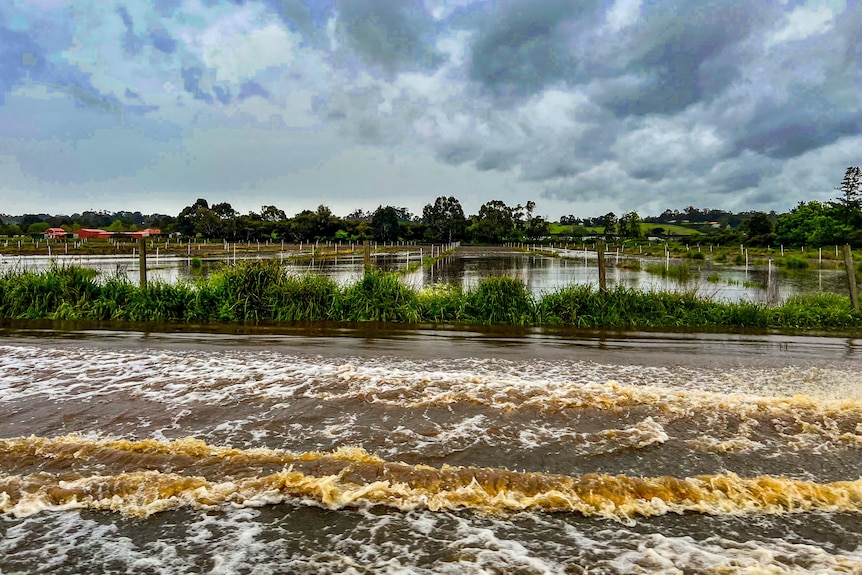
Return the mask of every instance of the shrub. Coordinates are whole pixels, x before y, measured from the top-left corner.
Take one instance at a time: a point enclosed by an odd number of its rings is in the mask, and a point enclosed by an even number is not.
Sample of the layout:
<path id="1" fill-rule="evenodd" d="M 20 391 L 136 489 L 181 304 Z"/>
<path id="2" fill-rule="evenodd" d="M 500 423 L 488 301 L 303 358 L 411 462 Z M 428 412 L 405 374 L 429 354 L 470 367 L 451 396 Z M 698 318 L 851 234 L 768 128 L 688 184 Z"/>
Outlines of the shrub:
<path id="1" fill-rule="evenodd" d="M 470 318 L 479 323 L 506 324 L 515 324 L 524 325 L 532 323 L 534 312 L 534 304 L 532 296 L 522 281 L 506 276 L 488 278 L 480 282 L 476 288 L 468 293 L 466 311 Z"/>
<path id="2" fill-rule="evenodd" d="M 782 259 L 779 259 L 776 261 L 777 265 L 783 265 L 787 267 L 787 269 L 792 269 L 797 270 L 806 269 L 810 266 L 808 260 L 794 255 L 788 255 Z"/>

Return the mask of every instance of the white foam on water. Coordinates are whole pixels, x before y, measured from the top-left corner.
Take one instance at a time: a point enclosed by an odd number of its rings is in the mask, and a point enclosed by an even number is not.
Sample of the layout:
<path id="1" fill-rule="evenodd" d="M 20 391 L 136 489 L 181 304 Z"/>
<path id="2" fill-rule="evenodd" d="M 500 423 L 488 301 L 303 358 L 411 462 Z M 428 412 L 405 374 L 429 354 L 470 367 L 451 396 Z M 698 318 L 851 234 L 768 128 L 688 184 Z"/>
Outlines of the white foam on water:
<path id="1" fill-rule="evenodd" d="M 652 534 L 638 540 L 636 549 L 624 551 L 608 563 L 617 573 L 678 573 L 699 572 L 706 573 L 779 574 L 862 573 L 862 549 L 844 553 L 830 553 L 819 547 L 779 540 L 737 542 L 714 536 L 702 542 L 689 537 L 669 537 L 659 534 Z"/>
<path id="2" fill-rule="evenodd" d="M 122 571 L 129 572 L 146 572 L 168 575 L 175 574 L 177 565 L 164 561 L 163 557 L 134 544 L 130 537 L 123 535 L 116 524 L 99 522 L 84 518 L 78 512 L 64 512 L 50 515 L 26 518 L 6 527 L 6 534 L 0 541 L 0 573 L 29 573 L 74 572 L 76 566 L 80 566 L 80 572 L 103 573 Z M 121 564 L 124 568 L 118 569 Z"/>
<path id="3" fill-rule="evenodd" d="M 116 351 L 84 348 L 47 350 L 37 346 L 0 346 L 0 388 L 6 400 L 44 395 L 56 400 L 83 399 L 123 392 L 165 403 L 227 403 L 254 396 L 283 400 L 298 397 L 340 397 L 347 394 L 385 401 L 445 401 L 453 392 L 466 388 L 489 395 L 490 402 L 502 405 L 538 395 L 552 396 L 571 389 L 604 384 L 611 379 L 629 386 L 660 386 L 666 389 L 773 396 L 786 396 L 802 393 L 821 399 L 862 399 L 862 375 L 853 370 L 799 368 L 722 370 L 609 365 L 578 361 L 553 362 L 464 359 L 414 361 L 397 358 L 331 358 L 296 356 L 254 350 L 217 352 Z"/>
<path id="4" fill-rule="evenodd" d="M 648 407 L 655 429 L 643 431 L 644 444 L 605 441 L 608 450 L 666 442 L 668 423 L 683 417 L 701 424 L 703 434 L 687 443 L 690 447 L 707 452 L 775 451 L 776 446 L 820 452 L 839 447 L 862 446 L 862 430 L 843 430 L 829 422 L 838 414 L 862 414 L 862 373 L 851 370 L 800 368 L 722 370 L 609 365 L 578 361 L 555 362 L 466 359 L 413 361 L 399 358 L 324 358 L 257 350 L 204 352 L 90 349 L 86 347 L 50 349 L 35 345 L 0 345 L 0 404 L 25 401 L 90 403 L 118 398 L 167 406 L 161 413 L 139 411 L 137 428 L 158 439 L 194 434 L 224 442 L 251 436 L 258 440 L 271 434 L 262 427 L 279 415 L 273 410 L 305 399 L 361 411 L 363 403 L 417 411 L 457 403 L 471 403 L 502 412 L 532 410 L 539 413 L 587 408 L 610 412 L 623 406 Z M 461 450 L 480 441 L 492 446 L 508 441 L 528 449 L 556 438 L 601 451 L 598 434 L 586 442 L 583 430 L 540 421 L 519 427 L 508 422 L 504 433 L 490 432 L 484 415 L 445 425 L 409 425 L 386 431 L 380 450 L 389 457 L 403 447 L 419 454 L 439 455 L 444 445 Z M 368 428 L 355 427 L 352 414 L 343 418 L 329 418 L 324 431 L 297 429 L 298 434 L 323 447 L 342 444 L 363 444 Z M 250 403 L 260 406 L 259 412 L 231 418 L 227 409 L 221 422 L 196 424 L 198 409 Z M 765 440 L 753 422 L 765 413 L 790 421 L 773 439 Z M 745 420 L 739 430 L 729 434 L 721 414 L 729 412 Z M 68 428 L 64 422 L 63 432 L 90 430 Z M 616 439 L 626 434 L 619 428 Z"/>
<path id="5" fill-rule="evenodd" d="M 246 508 L 228 508 L 217 514 L 202 512 L 183 515 L 182 521 L 168 520 L 163 527 L 142 522 L 98 522 L 75 512 L 62 512 L 6 521 L 6 534 L 0 541 L 0 573 L 67 572 L 237 573 L 241 572 L 442 574 L 559 574 L 576 572 L 618 574 L 736 573 L 757 574 L 791 574 L 862 573 L 862 548 L 840 551 L 794 538 L 793 542 L 778 538 L 736 541 L 717 534 L 701 541 L 689 536 L 671 536 L 655 533 L 640 533 L 618 526 L 611 528 L 601 521 L 574 525 L 552 515 L 522 513 L 508 519 L 472 515 L 421 511 L 379 513 L 369 509 L 347 512 L 346 523 L 329 527 L 323 516 L 314 520 L 324 528 L 311 531 L 300 518 L 301 505 L 285 504 L 282 519 L 277 512 Z M 149 530 L 155 538 L 135 544 L 131 530 Z"/>

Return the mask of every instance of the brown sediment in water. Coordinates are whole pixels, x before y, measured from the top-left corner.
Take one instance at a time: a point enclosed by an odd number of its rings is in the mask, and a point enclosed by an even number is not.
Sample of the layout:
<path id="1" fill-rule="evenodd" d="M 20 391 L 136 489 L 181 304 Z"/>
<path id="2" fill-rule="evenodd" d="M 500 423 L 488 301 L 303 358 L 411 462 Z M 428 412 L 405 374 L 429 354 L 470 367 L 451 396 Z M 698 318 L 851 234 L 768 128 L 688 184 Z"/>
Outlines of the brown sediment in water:
<path id="1" fill-rule="evenodd" d="M 70 436 L 55 438 L 34 437 L 0 440 L 0 469 L 9 471 L 0 476 L 0 511 L 19 517 L 51 509 L 84 509 L 114 511 L 137 517 L 185 506 L 204 508 L 221 505 L 259 506 L 293 500 L 334 508 L 380 505 L 400 509 L 471 510 L 483 513 L 507 513 L 521 511 L 566 512 L 630 522 L 633 518 L 685 512 L 712 514 L 768 513 L 775 514 L 813 510 L 862 512 L 862 480 L 822 483 L 770 476 L 746 478 L 730 473 L 683 478 L 590 474 L 578 476 L 488 468 L 413 465 L 386 461 L 355 447 L 329 452 L 294 453 L 267 449 L 243 450 L 209 445 L 194 439 L 173 441 L 87 440 Z M 47 461 L 51 470 L 17 474 L 6 465 L 16 458 Z"/>

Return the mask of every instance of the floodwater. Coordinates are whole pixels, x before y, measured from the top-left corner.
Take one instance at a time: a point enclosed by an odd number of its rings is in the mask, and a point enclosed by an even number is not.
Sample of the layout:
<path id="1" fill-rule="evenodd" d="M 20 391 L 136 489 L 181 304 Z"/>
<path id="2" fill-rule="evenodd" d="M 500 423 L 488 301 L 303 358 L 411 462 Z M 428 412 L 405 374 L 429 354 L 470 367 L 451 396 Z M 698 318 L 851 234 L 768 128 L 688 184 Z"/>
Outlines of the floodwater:
<path id="1" fill-rule="evenodd" d="M 619 258 L 609 253 L 606 276 L 609 285 L 620 285 L 645 291 L 691 292 L 707 298 L 728 301 L 767 301 L 767 284 L 774 281 L 778 287 L 775 304 L 797 295 L 824 293 L 848 294 L 847 277 L 845 271 L 833 269 L 790 271 L 768 266 L 715 265 L 693 262 L 686 263 L 693 272 L 692 277 L 685 281 L 648 273 L 645 268 L 650 264 L 665 264 L 661 258 L 646 258 L 631 254 Z M 573 284 L 598 285 L 598 269 L 594 252 L 564 251 L 565 257 L 552 257 L 502 249 L 462 248 L 454 256 L 442 258 L 430 269 L 422 268 L 402 276 L 403 282 L 418 289 L 436 284 L 453 284 L 469 290 L 488 277 L 504 275 L 521 279 L 530 291 L 537 297 Z M 136 283 L 139 277 L 138 259 L 128 257 L 80 256 L 61 258 L 38 257 L 20 258 L 7 257 L 0 261 L 0 269 L 46 269 L 54 262 L 66 265 L 74 264 L 97 269 L 103 277 L 123 276 Z M 326 276 L 343 285 L 357 282 L 364 274 L 362 255 L 347 256 L 298 262 L 282 258 L 288 271 L 295 274 L 316 273 Z M 157 257 L 151 255 L 148 264 L 148 280 L 170 283 L 199 279 L 226 260 L 204 260 L 204 269 L 193 269 L 189 257 Z M 401 270 L 418 261 L 417 253 L 376 254 L 374 266 L 389 271 Z M 616 265 L 637 262 L 642 269 L 631 269 Z"/>
<path id="2" fill-rule="evenodd" d="M 862 339 L 767 335 L 397 328 L 240 328 L 204 333 L 193 331 L 108 331 L 75 326 L 63 331 L 9 323 L 0 333 L 0 571 L 4 573 L 470 573 L 474 574 L 655 573 L 862 573 Z"/>

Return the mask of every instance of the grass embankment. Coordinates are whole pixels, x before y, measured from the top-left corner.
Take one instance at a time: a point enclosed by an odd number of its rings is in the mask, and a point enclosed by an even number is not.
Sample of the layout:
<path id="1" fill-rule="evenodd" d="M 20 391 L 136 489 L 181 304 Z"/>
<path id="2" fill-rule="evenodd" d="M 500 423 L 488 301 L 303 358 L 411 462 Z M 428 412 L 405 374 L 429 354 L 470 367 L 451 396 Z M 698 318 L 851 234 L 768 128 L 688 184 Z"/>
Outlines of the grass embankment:
<path id="1" fill-rule="evenodd" d="M 862 327 L 862 314 L 852 311 L 848 298 L 829 294 L 795 298 L 777 308 L 751 302 L 731 303 L 710 301 L 690 294 L 642 292 L 619 286 L 602 295 L 591 286 L 573 285 L 535 299 L 521 281 L 507 277 L 488 278 L 468 292 L 452 286 L 416 290 L 401 283 L 396 274 L 373 272 L 354 284 L 342 287 L 331 280 L 317 275 L 293 276 L 275 261 L 243 261 L 196 283 L 152 284 L 143 290 L 124 278 L 96 279 L 95 271 L 74 267 L 56 267 L 44 272 L 8 273 L 0 277 L 0 318 L 213 322 L 238 323 L 254 322 L 313 321 L 363 322 L 367 321 L 496 324 L 629 328 L 664 327 L 730 327 L 826 329 Z"/>

